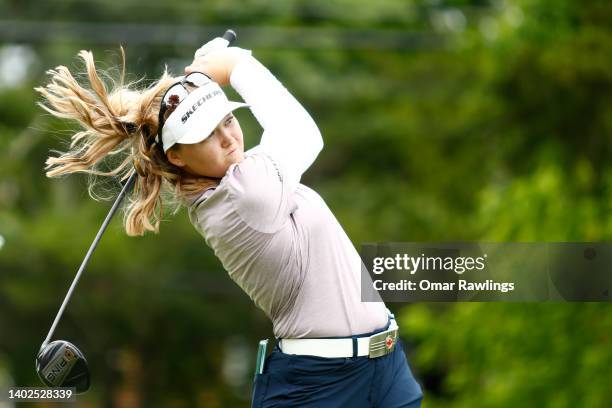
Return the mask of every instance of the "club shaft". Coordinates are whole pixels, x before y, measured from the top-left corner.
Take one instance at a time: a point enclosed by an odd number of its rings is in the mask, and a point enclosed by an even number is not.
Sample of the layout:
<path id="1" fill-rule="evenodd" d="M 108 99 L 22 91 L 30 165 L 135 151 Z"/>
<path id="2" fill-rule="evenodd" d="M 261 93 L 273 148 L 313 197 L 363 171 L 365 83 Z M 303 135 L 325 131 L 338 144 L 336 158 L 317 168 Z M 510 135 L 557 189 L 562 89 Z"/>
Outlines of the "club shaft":
<path id="1" fill-rule="evenodd" d="M 82 273 L 85 269 L 102 236 L 123 199 L 134 182 L 134 181 L 137 176 L 137 172 L 133 171 L 115 201 L 100 228 L 96 236 L 83 260 L 77 273 L 62 303 L 48 334 L 41 347 L 42 348 L 46 346 L 49 342 L 59 322 L 75 288 L 79 280 Z"/>

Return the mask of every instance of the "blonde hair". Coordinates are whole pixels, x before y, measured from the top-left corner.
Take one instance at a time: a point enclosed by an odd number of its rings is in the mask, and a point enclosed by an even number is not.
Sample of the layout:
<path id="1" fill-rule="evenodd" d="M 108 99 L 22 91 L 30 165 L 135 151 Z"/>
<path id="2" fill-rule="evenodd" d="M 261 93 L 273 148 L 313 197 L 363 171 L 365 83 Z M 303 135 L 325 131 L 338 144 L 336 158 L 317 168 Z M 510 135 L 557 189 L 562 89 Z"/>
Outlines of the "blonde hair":
<path id="1" fill-rule="evenodd" d="M 158 115 L 161 99 L 164 93 L 177 79 L 169 75 L 166 67 L 161 78 L 142 90 L 137 88 L 139 80 L 125 85 L 125 53 L 121 46 L 121 71 L 118 82 L 107 72 L 102 71 L 105 77 L 110 79 L 112 87 L 110 92 L 98 73 L 92 52 L 83 50 L 78 54 L 85 63 L 85 73 L 89 81 L 89 88 L 81 86 L 65 65 L 46 72 L 52 77 L 46 86 L 34 88 L 46 100 L 37 104 L 54 116 L 76 122 L 82 129 L 72 135 L 68 151 L 46 160 L 47 177 L 55 177 L 80 172 L 90 174 L 89 191 L 91 198 L 98 199 L 93 192 L 96 176 L 118 176 L 125 179 L 134 167 L 139 175 L 125 211 L 124 226 L 129 236 L 143 235 L 147 231 L 157 232 L 164 213 L 164 204 L 174 204 L 176 213 L 182 200 L 218 183 L 218 179 L 191 175 L 169 162 L 157 141 Z"/>

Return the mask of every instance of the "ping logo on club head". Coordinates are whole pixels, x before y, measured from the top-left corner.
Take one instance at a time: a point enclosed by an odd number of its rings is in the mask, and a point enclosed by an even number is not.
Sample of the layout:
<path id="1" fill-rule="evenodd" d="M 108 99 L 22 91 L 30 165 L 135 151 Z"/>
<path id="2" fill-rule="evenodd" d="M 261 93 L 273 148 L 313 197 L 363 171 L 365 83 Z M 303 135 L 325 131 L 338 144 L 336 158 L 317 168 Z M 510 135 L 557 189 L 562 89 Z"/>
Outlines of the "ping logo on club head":
<path id="1" fill-rule="evenodd" d="M 70 347 L 66 346 L 57 351 L 53 359 L 47 365 L 42 372 L 44 377 L 53 385 L 60 385 L 78 358 L 75 352 Z"/>

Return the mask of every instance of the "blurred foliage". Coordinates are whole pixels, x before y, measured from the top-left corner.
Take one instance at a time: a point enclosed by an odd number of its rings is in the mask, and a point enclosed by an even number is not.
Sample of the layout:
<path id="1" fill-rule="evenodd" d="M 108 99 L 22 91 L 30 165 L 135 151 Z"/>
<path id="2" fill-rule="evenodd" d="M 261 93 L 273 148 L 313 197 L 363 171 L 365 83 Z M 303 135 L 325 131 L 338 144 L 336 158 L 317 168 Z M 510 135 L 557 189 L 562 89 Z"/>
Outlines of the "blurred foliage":
<path id="1" fill-rule="evenodd" d="M 327 146 L 302 181 L 321 193 L 357 247 L 362 242 L 407 241 L 608 241 L 611 237 L 612 170 L 609 161 L 612 126 L 612 5 L 607 1 L 544 0 L 282 1 L 153 2 L 61 0 L 52 2 L 0 0 L 3 20 L 51 22 L 159 24 L 159 36 L 173 39 L 172 27 L 183 25 L 248 27 L 263 38 L 276 27 L 296 29 L 333 28 L 328 46 L 293 46 L 289 40 L 277 39 L 279 46 L 253 48 L 255 54 L 301 100 L 320 126 Z M 161 234 L 132 239 L 124 235 L 117 219 L 108 230 L 75 293 L 55 337 L 71 340 L 86 353 L 93 371 L 93 389 L 78 399 L 94 406 L 247 407 L 256 340 L 271 336 L 271 325 L 230 280 L 182 212 L 163 223 Z M 80 48 L 92 49 L 101 67 L 116 67 L 119 44 L 89 43 L 69 31 L 64 42 L 37 40 L 28 45 L 37 55 L 25 83 L 4 84 L 0 91 L 0 230 L 5 242 L 0 249 L 0 368 L 5 366 L 17 385 L 38 385 L 33 360 L 77 268 L 110 205 L 89 200 L 84 176 L 46 180 L 42 164 L 52 148 L 62 150 L 72 129 L 42 113 L 32 88 L 46 81 L 43 71 L 62 63 L 78 70 L 75 56 Z M 426 394 L 424 407 L 606 407 L 612 399 L 610 365 L 612 358 L 612 323 L 608 304 L 395 304 L 412 367 Z M 127 38 L 128 71 L 136 78 L 156 79 L 166 62 L 175 73 L 188 63 L 194 49 L 167 42 L 132 46 Z M 418 44 L 408 37 L 389 37 L 379 46 L 362 46 L 358 36 L 378 35 L 408 31 L 429 40 Z M 252 115 L 238 112 L 248 147 L 256 145 L 260 130 Z M 226 364 L 243 347 L 247 371 L 231 371 Z M 111 197 L 119 191 L 119 183 L 110 181 L 103 186 Z M 256 38 L 240 37 L 238 45 L 249 49 Z"/>
<path id="2" fill-rule="evenodd" d="M 411 306 L 403 312 L 403 331 L 416 344 L 408 355 L 410 362 L 422 374 L 418 378 L 425 382 L 429 391 L 425 407 L 575 407 L 605 407 L 609 405 L 610 390 L 611 338 L 612 317 L 607 304 L 588 303 L 580 304 L 564 304 L 560 303 L 519 305 L 483 303 L 466 303 L 450 307 L 446 304 L 429 305 L 421 304 Z"/>

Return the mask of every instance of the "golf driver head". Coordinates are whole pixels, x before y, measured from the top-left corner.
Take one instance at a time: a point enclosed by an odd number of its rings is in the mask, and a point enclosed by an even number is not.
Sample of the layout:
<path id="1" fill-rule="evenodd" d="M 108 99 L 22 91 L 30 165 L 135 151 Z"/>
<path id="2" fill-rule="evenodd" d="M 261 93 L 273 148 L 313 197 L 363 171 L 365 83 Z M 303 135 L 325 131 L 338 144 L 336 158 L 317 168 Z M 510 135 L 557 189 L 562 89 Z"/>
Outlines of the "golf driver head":
<path id="1" fill-rule="evenodd" d="M 36 369 L 39 376 L 43 383 L 51 387 L 74 387 L 77 393 L 82 393 L 88 390 L 90 386 L 90 375 L 88 365 L 84 356 L 80 350 L 70 342 L 62 340 L 57 340 L 50 343 L 41 348 L 36 359 Z"/>

